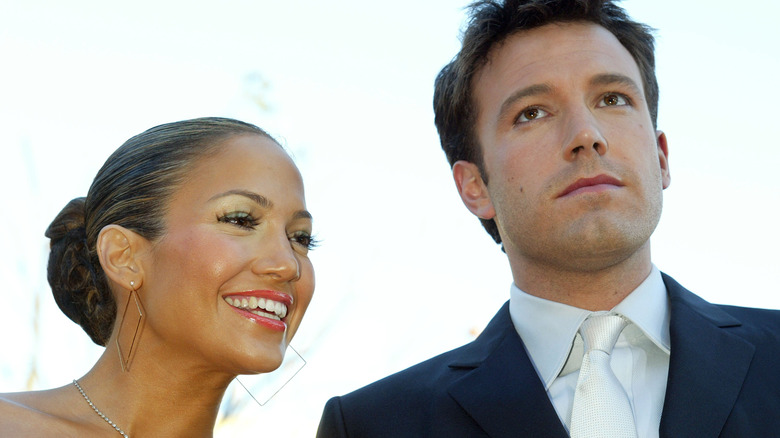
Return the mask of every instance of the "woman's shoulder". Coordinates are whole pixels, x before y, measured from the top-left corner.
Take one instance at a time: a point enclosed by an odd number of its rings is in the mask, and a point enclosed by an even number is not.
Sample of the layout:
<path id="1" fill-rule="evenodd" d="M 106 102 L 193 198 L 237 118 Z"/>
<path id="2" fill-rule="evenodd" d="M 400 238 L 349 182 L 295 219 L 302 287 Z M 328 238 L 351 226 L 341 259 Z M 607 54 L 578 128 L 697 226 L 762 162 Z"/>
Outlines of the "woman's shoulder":
<path id="1" fill-rule="evenodd" d="M 66 392 L 67 387 L 63 387 L 49 390 L 11 393 L 0 393 L 0 430 L 9 436 L 36 436 L 49 432 L 54 433 L 58 436 L 84 436 L 85 428 L 90 426 L 84 423 L 79 415 L 74 415 L 74 401 L 79 401 Z"/>

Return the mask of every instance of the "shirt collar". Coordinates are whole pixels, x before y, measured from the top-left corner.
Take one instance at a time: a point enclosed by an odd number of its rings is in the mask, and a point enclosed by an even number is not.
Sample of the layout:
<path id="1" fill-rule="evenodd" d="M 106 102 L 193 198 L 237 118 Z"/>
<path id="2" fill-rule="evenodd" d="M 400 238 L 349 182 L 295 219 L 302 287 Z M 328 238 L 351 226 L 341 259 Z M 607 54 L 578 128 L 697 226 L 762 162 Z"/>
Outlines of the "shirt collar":
<path id="1" fill-rule="evenodd" d="M 573 342 L 581 324 L 593 312 L 586 310 L 533 296 L 520 289 L 513 283 L 510 292 L 510 314 L 514 327 L 521 338 L 538 374 L 548 389 L 563 368 L 571 350 Z M 655 345 L 668 354 L 670 350 L 669 331 L 669 306 L 664 283 L 659 270 L 653 265 L 650 274 L 635 290 L 613 309 L 614 312 L 622 314 L 638 327 Z"/>
<path id="2" fill-rule="evenodd" d="M 666 354 L 670 354 L 670 307 L 663 279 L 659 270 L 654 265 L 650 274 L 640 286 L 613 309 L 613 312 L 621 314 L 640 329 L 642 333 Z"/>

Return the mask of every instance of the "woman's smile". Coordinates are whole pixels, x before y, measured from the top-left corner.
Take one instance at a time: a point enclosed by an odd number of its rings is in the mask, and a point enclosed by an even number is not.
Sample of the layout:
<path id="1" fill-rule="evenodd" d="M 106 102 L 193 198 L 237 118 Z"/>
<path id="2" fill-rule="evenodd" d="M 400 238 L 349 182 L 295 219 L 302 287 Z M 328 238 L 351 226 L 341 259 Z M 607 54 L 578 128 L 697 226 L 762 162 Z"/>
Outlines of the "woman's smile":
<path id="1" fill-rule="evenodd" d="M 257 290 L 247 292 L 225 295 L 224 300 L 245 318 L 274 330 L 284 332 L 287 327 L 285 319 L 288 312 L 288 307 L 293 304 L 292 296 L 280 292 L 268 290 Z"/>

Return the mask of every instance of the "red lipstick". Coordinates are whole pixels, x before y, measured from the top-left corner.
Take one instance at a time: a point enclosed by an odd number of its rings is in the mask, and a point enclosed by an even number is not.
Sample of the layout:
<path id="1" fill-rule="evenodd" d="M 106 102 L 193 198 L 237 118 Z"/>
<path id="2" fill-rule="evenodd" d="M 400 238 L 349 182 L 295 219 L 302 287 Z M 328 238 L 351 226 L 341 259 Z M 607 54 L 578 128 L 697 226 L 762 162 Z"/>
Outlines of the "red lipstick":
<path id="1" fill-rule="evenodd" d="M 293 301 L 292 295 L 272 290 L 254 290 L 250 291 L 226 294 L 222 297 L 232 309 L 245 318 L 253 322 L 275 331 L 284 332 L 287 327 L 285 320 Z M 277 303 L 281 303 L 284 307 L 283 313 L 266 310 L 265 305 L 270 301 Z M 281 316 L 278 320 L 270 315 Z"/>

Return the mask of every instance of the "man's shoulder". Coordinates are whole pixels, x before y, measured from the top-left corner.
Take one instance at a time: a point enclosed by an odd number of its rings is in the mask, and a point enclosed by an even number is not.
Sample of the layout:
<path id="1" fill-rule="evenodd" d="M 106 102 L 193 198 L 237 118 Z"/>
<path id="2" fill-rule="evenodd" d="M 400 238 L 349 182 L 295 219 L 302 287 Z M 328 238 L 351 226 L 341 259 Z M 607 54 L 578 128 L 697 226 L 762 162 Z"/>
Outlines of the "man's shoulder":
<path id="1" fill-rule="evenodd" d="M 452 366 L 472 347 L 471 342 L 423 361 L 369 384 L 342 397 L 347 400 L 361 400 L 367 397 L 381 396 L 381 398 L 386 400 L 400 397 L 407 400 L 411 397 L 428 397 L 432 394 L 445 391 L 449 383 L 455 380 L 465 372 L 463 367 Z"/>
<path id="2" fill-rule="evenodd" d="M 776 309 L 749 307 L 724 304 L 716 304 L 717 307 L 734 316 L 740 318 L 749 318 L 749 321 L 743 321 L 749 323 L 754 322 L 767 322 L 776 324 L 780 324 L 780 310 Z"/>
<path id="3" fill-rule="evenodd" d="M 516 335 L 508 311 L 508 304 L 505 304 L 476 339 L 466 344 L 440 354 L 397 372 L 343 396 L 342 399 L 353 400 L 362 400 L 375 397 L 390 400 L 401 398 L 408 401 L 410 397 L 415 399 L 435 397 L 446 394 L 450 384 L 472 370 L 497 348 L 507 335 Z"/>
<path id="4" fill-rule="evenodd" d="M 740 326 L 745 330 L 760 335 L 765 335 L 780 340 L 780 310 L 737 306 L 733 305 L 721 305 L 717 305 L 717 307 L 735 318 L 740 322 Z"/>
<path id="5" fill-rule="evenodd" d="M 430 436 L 432 431 L 436 431 L 437 436 L 479 436 L 477 428 L 450 394 L 450 390 L 463 378 L 473 371 L 489 340 L 481 336 L 474 341 L 431 358 L 342 396 L 330 399 L 324 409 L 317 437 L 373 436 L 380 437 L 411 436 Z"/>
<path id="6" fill-rule="evenodd" d="M 673 321 L 675 309 L 679 311 L 684 307 L 719 327 L 726 328 L 732 333 L 745 337 L 759 339 L 765 338 L 780 340 L 780 310 L 711 303 L 686 289 L 669 276 L 664 273 L 664 280 L 672 303 Z M 780 346 L 780 342 L 776 345 Z"/>

